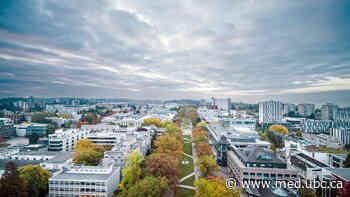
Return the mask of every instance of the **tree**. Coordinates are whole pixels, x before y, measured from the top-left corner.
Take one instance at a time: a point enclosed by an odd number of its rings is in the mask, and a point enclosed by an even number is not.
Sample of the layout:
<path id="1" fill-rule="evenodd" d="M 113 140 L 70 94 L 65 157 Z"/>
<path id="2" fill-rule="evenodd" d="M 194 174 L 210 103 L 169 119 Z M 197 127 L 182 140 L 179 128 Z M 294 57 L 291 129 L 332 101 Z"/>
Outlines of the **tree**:
<path id="1" fill-rule="evenodd" d="M 284 135 L 288 135 L 288 130 L 285 126 L 281 125 L 271 125 L 268 130 L 270 131 L 274 131 L 280 133 Z"/>
<path id="2" fill-rule="evenodd" d="M 46 196 L 46 195 L 48 191 L 48 181 L 51 175 L 51 173 L 40 166 L 31 165 L 27 165 L 19 169 L 20 177 L 23 180 L 28 192 L 29 196 L 35 197 Z"/>
<path id="3" fill-rule="evenodd" d="M 277 149 L 275 145 L 273 144 L 272 143 L 270 148 L 273 152 L 277 152 Z"/>
<path id="4" fill-rule="evenodd" d="M 124 169 L 123 167 L 122 172 L 123 178 L 120 184 L 120 187 L 123 192 L 127 192 L 129 188 L 133 186 L 138 180 L 140 180 L 142 174 L 142 170 L 140 166 L 143 161 L 143 159 L 141 155 L 138 152 L 134 151 L 127 156 L 127 158 L 126 163 Z"/>
<path id="5" fill-rule="evenodd" d="M 50 114 L 46 112 L 37 112 L 33 114 L 31 120 L 32 118 L 32 122 L 43 123 L 48 123 L 48 120 L 46 118 L 50 116 Z"/>
<path id="6" fill-rule="evenodd" d="M 197 144 L 196 147 L 197 153 L 199 157 L 206 156 L 212 157 L 214 155 L 212 150 L 208 143 L 202 143 L 204 142 Z"/>
<path id="7" fill-rule="evenodd" d="M 347 155 L 347 156 L 344 162 L 344 168 L 350 168 L 350 151 Z"/>
<path id="8" fill-rule="evenodd" d="M 197 191 L 195 197 L 240 197 L 240 188 L 238 187 L 228 188 L 227 189 L 226 184 L 224 179 L 220 177 L 208 177 L 208 179 L 206 179 L 202 178 L 193 184 L 197 187 Z"/>
<path id="9" fill-rule="evenodd" d="M 207 156 L 204 156 L 200 157 L 198 161 L 198 165 L 201 170 L 204 174 L 206 176 L 212 172 L 215 171 L 219 170 L 219 169 L 216 162 L 214 158 Z"/>
<path id="10" fill-rule="evenodd" d="M 208 125 L 204 122 L 200 122 L 196 124 L 196 128 L 208 127 L 206 126 Z"/>
<path id="11" fill-rule="evenodd" d="M 39 139 L 39 135 L 37 134 L 30 134 L 32 135 L 28 135 L 29 143 L 30 144 L 37 144 Z"/>
<path id="12" fill-rule="evenodd" d="M 169 134 L 165 134 L 163 135 L 158 137 L 154 143 L 154 144 L 156 148 L 155 152 L 158 153 L 165 153 L 176 157 L 177 158 L 182 158 L 183 150 L 183 145 L 176 137 Z"/>
<path id="13" fill-rule="evenodd" d="M 303 133 L 302 135 L 302 130 L 301 132 L 300 130 L 296 132 L 296 136 L 301 137 L 302 137 Z"/>
<path id="14" fill-rule="evenodd" d="M 166 177 L 169 182 L 170 186 L 175 186 L 179 179 L 181 175 L 181 171 L 180 160 L 173 156 L 165 153 L 155 153 L 148 156 L 145 160 L 145 175 L 148 176 Z"/>
<path id="15" fill-rule="evenodd" d="M 76 128 L 81 128 L 81 123 L 79 119 L 76 124 Z"/>
<path id="16" fill-rule="evenodd" d="M 82 139 L 77 142 L 75 149 L 75 150 L 73 162 L 77 164 L 92 165 L 94 166 L 99 164 L 100 160 L 103 158 L 104 152 L 105 150 L 101 147 L 93 145 L 91 141 L 88 139 Z"/>
<path id="17" fill-rule="evenodd" d="M 13 162 L 8 162 L 5 167 L 5 171 L 0 180 L 0 196 L 13 197 L 26 197 L 29 195 L 27 194 L 25 185 L 23 181 L 19 176 L 19 172 L 15 163 Z"/>
<path id="18" fill-rule="evenodd" d="M 176 124 L 170 123 L 172 124 L 168 124 L 165 131 L 167 133 L 181 133 L 181 131 L 180 126 L 179 128 Z"/>
<path id="19" fill-rule="evenodd" d="M 129 189 L 127 193 L 123 192 L 120 196 L 120 197 L 124 196 L 131 197 L 161 197 L 164 192 L 169 190 L 169 186 L 166 178 L 160 178 L 151 176 L 147 176 L 139 181 Z"/>
<path id="20" fill-rule="evenodd" d="M 309 188 L 308 188 L 304 186 L 305 187 L 302 187 L 298 188 L 297 192 L 300 196 L 301 197 L 315 197 L 317 196 L 315 191 L 313 189 Z"/>

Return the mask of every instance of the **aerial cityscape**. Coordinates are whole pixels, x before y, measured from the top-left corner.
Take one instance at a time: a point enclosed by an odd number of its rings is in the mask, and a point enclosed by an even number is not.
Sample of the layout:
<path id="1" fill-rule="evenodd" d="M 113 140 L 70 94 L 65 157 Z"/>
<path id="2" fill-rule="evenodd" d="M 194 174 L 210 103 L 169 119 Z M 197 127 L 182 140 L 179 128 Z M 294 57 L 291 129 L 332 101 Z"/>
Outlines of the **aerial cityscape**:
<path id="1" fill-rule="evenodd" d="M 0 3 L 0 197 L 300 197 L 350 197 L 350 0 L 303 0 L 297 1 L 275 0 L 262 1 L 254 0 L 195 1 L 89 0 L 39 0 L 17 1 L 6 0 Z"/>

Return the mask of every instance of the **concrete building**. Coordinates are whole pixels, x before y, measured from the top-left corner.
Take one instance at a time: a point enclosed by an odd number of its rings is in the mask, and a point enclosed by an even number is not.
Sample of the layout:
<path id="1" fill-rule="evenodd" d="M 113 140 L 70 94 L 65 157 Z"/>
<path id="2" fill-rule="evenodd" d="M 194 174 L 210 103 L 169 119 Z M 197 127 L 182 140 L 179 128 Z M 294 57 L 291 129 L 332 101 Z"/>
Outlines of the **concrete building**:
<path id="1" fill-rule="evenodd" d="M 313 113 L 315 109 L 315 105 L 313 104 L 298 104 L 298 114 L 305 117 L 312 115 L 312 113 Z"/>
<path id="2" fill-rule="evenodd" d="M 348 108 L 338 108 L 337 111 L 335 119 L 337 120 L 350 121 L 350 107 L 346 107 Z"/>
<path id="3" fill-rule="evenodd" d="M 214 105 L 216 105 L 218 109 L 219 110 L 228 112 L 230 109 L 231 99 L 229 98 L 214 98 L 214 103 L 215 101 Z"/>
<path id="4" fill-rule="evenodd" d="M 347 155 L 348 154 L 329 154 L 329 167 L 334 168 L 344 168 L 344 163 L 346 159 Z"/>
<path id="5" fill-rule="evenodd" d="M 281 102 L 277 101 L 265 101 L 259 103 L 259 123 L 271 122 L 276 121 L 281 121 L 283 117 L 283 105 Z"/>
<path id="6" fill-rule="evenodd" d="M 327 104 L 322 105 L 321 110 L 321 116 L 322 120 L 336 120 L 336 116 L 338 107 L 337 105 L 331 103 L 327 103 Z"/>
<path id="7" fill-rule="evenodd" d="M 61 129 L 57 129 L 54 134 L 50 134 L 48 138 L 48 150 L 51 151 L 72 151 L 74 148 L 78 140 L 85 138 L 89 134 L 90 130 L 86 129 L 69 129 L 65 130 Z"/>
<path id="8" fill-rule="evenodd" d="M 284 104 L 284 108 L 283 113 L 284 115 L 289 113 L 290 112 L 295 112 L 296 111 L 296 107 L 295 104 Z"/>
<path id="9" fill-rule="evenodd" d="M 277 157 L 276 153 L 268 149 L 260 147 L 249 147 L 244 149 L 237 149 L 235 148 L 231 151 L 227 151 L 227 165 L 231 173 L 238 183 L 241 184 L 245 181 L 272 180 L 278 180 L 282 181 L 297 180 L 299 176 L 297 175 L 297 171 L 293 170 L 287 168 L 287 163 L 281 159 Z"/>
<path id="10" fill-rule="evenodd" d="M 120 167 L 115 167 L 113 162 L 104 165 L 94 166 L 75 166 L 72 168 L 63 170 L 49 179 L 49 197 L 81 196 L 112 197 L 115 190 L 119 187 L 120 179 Z"/>

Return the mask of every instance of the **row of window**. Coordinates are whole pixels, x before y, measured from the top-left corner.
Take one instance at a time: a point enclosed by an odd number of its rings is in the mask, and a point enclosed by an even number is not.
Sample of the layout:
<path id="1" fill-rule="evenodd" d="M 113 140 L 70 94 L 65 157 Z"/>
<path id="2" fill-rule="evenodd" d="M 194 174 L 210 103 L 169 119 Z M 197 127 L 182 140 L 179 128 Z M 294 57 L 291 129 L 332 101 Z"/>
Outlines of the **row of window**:
<path id="1" fill-rule="evenodd" d="M 276 174 L 260 173 L 253 173 L 243 172 L 243 175 L 246 176 L 250 175 L 251 176 L 262 176 L 267 177 L 271 176 L 269 177 L 274 178 L 276 177 Z M 284 178 L 282 177 L 288 178 L 293 177 L 291 178 L 295 178 L 298 176 L 295 174 L 292 175 L 288 174 L 278 174 L 277 176 L 280 178 Z"/>
<path id="2" fill-rule="evenodd" d="M 49 190 L 51 192 L 55 191 L 70 192 L 101 192 L 103 193 L 107 191 L 104 189 L 87 188 L 69 188 L 63 187 L 65 188 L 50 187 Z"/>
<path id="3" fill-rule="evenodd" d="M 50 181 L 49 184 L 67 185 L 80 185 L 91 186 L 89 185 L 94 186 L 105 186 L 105 183 L 103 182 L 83 182 L 67 181 Z"/>

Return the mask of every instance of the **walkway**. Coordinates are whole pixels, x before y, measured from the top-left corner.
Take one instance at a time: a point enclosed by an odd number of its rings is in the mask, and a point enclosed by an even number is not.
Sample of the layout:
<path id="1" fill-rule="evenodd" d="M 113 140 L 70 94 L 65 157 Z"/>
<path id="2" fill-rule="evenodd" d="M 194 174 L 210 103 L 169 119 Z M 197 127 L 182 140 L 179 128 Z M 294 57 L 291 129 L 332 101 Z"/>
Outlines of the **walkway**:
<path id="1" fill-rule="evenodd" d="M 188 175 L 180 179 L 179 183 L 181 183 L 187 179 L 193 176 L 194 176 L 194 172 L 193 172 Z"/>
<path id="2" fill-rule="evenodd" d="M 187 189 L 190 189 L 196 191 L 196 187 L 184 185 L 179 184 L 179 185 L 176 186 L 179 187 Z"/>
<path id="3" fill-rule="evenodd" d="M 194 158 L 190 155 L 184 152 L 182 153 L 187 156 L 188 157 L 189 157 L 193 159 Z"/>

